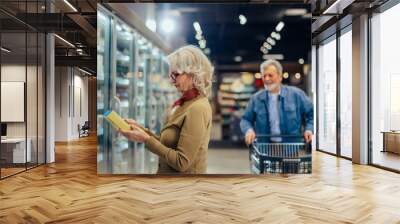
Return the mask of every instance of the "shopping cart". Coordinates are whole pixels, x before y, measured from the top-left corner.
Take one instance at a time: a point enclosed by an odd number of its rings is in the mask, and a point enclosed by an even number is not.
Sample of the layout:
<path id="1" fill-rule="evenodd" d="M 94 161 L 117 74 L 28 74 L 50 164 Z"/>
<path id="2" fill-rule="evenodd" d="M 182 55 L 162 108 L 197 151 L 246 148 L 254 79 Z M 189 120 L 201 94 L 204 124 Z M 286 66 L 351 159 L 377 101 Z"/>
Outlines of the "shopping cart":
<path id="1" fill-rule="evenodd" d="M 304 142 L 303 136 L 295 135 L 257 135 L 256 140 L 250 146 L 249 161 L 250 159 L 250 167 L 252 172 L 257 174 L 270 173 L 282 173 L 307 174 L 311 173 L 312 167 L 311 142 L 307 143 Z M 271 137 L 276 138 L 280 138 L 287 141 L 285 142 L 277 142 L 271 143 L 270 141 Z M 286 140 L 290 139 L 290 141 Z"/>

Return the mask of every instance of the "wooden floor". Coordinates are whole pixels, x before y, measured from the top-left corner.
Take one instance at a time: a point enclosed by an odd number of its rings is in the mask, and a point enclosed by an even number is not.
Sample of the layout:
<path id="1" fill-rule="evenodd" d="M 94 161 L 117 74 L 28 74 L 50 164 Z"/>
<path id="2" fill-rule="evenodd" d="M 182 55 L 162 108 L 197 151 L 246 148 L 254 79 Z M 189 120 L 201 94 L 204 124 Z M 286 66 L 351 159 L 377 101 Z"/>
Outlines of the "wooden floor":
<path id="1" fill-rule="evenodd" d="M 66 145 L 57 145 L 55 164 L 40 167 L 0 181 L 0 223 L 172 223 L 381 223 L 400 223 L 400 175 L 372 167 L 353 165 L 348 161 L 320 153 L 314 153 L 313 175 L 277 176 L 212 176 L 190 177 L 114 176 L 101 177 L 96 175 L 96 145 L 94 137 L 86 139 Z"/>

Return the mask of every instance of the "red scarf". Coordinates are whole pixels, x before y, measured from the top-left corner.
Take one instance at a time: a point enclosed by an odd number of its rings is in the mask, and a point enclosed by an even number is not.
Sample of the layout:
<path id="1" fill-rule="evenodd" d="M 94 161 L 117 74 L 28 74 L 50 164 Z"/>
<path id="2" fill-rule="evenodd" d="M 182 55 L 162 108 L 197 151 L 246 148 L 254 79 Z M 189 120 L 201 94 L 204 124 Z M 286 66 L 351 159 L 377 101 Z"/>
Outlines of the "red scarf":
<path id="1" fill-rule="evenodd" d="M 184 102 L 191 100 L 195 98 L 199 95 L 199 91 L 197 89 L 193 88 L 193 89 L 186 91 L 181 98 L 174 102 L 173 106 L 175 107 L 176 106 L 181 106 L 185 103 Z"/>

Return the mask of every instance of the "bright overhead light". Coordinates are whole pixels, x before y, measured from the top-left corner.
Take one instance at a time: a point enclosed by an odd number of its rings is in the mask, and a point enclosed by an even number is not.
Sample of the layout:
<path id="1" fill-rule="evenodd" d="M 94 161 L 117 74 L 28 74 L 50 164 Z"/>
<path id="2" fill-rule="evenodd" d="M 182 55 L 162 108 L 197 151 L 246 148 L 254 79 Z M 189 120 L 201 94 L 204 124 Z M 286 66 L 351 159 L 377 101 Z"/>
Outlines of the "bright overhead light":
<path id="1" fill-rule="evenodd" d="M 56 34 L 53 35 L 62 41 L 66 44 L 70 46 L 71 47 L 75 48 L 75 45 L 74 45 L 65 39 L 60 36 Z"/>
<path id="2" fill-rule="evenodd" d="M 269 53 L 268 52 L 267 47 L 266 49 L 263 45 L 260 49 L 260 51 L 264 53 L 265 54 Z"/>
<path id="3" fill-rule="evenodd" d="M 205 48 L 206 44 L 206 40 L 203 39 L 199 41 L 199 44 L 201 48 Z"/>
<path id="4" fill-rule="evenodd" d="M 205 45 L 206 44 L 206 40 L 205 39 L 201 39 L 199 42 L 199 44 L 204 44 Z"/>
<path id="5" fill-rule="evenodd" d="M 242 57 L 240 56 L 235 56 L 234 59 L 235 62 L 241 62 L 242 61 Z"/>
<path id="6" fill-rule="evenodd" d="M 261 79 L 261 73 L 255 73 L 255 78 L 257 79 Z"/>
<path id="7" fill-rule="evenodd" d="M 201 32 L 201 28 L 199 22 L 195 21 L 193 24 L 194 28 L 197 32 Z"/>
<path id="8" fill-rule="evenodd" d="M 280 40 L 281 38 L 281 36 L 278 32 L 275 36 L 276 41 L 277 40 Z"/>
<path id="9" fill-rule="evenodd" d="M 301 58 L 298 60 L 299 64 L 304 64 L 304 60 L 305 59 Z"/>
<path id="10" fill-rule="evenodd" d="M 2 47 L 0 48 L 2 52 L 3 51 L 7 53 L 10 53 L 12 51 L 6 48 Z"/>
<path id="11" fill-rule="evenodd" d="M 272 59 L 278 60 L 282 60 L 284 59 L 284 55 L 280 54 L 266 54 L 268 55 L 263 55 L 263 59 L 265 60 Z"/>
<path id="12" fill-rule="evenodd" d="M 289 75 L 288 72 L 284 72 L 283 74 L 283 78 L 286 79 L 290 76 Z"/>
<path id="13" fill-rule="evenodd" d="M 326 14 L 331 13 L 339 14 L 338 9 L 339 11 L 339 6 L 341 2 L 345 2 L 344 5 L 345 3 L 346 5 L 346 1 L 340 0 L 336 0 L 333 4 L 326 9 L 322 14 Z"/>
<path id="14" fill-rule="evenodd" d="M 78 11 L 68 0 L 64 0 L 64 1 L 73 11 L 78 12 Z"/>
<path id="15" fill-rule="evenodd" d="M 201 40 L 202 39 L 202 35 L 198 33 L 197 33 L 195 37 L 197 40 Z"/>
<path id="16" fill-rule="evenodd" d="M 284 14 L 286 15 L 284 16 L 301 16 L 307 13 L 307 10 L 306 9 L 296 8 L 294 9 L 287 9 Z"/>
<path id="17" fill-rule="evenodd" d="M 162 30 L 166 33 L 172 33 L 170 32 L 174 31 L 175 27 L 175 22 L 171 19 L 167 18 L 163 20 L 162 21 L 161 26 Z"/>
<path id="18" fill-rule="evenodd" d="M 263 45 L 266 49 L 271 50 L 272 48 L 273 47 L 269 44 L 265 42 L 264 43 Z"/>
<path id="19" fill-rule="evenodd" d="M 247 19 L 244 15 L 240 14 L 242 15 L 239 15 L 239 21 L 241 25 L 245 25 L 247 21 Z"/>
<path id="20" fill-rule="evenodd" d="M 281 21 L 277 24 L 276 29 L 276 31 L 280 32 L 283 28 L 285 24 L 283 24 L 285 23 Z"/>
<path id="21" fill-rule="evenodd" d="M 275 32 L 272 32 L 271 35 L 271 37 L 277 39 L 275 40 L 280 40 L 281 38 L 280 34 Z"/>
<path id="22" fill-rule="evenodd" d="M 84 73 L 89 75 L 93 75 L 87 71 L 82 69 L 78 67 L 78 71 L 79 70 Z"/>
<path id="23" fill-rule="evenodd" d="M 268 37 L 267 40 L 267 42 L 273 46 L 276 44 L 276 41 L 274 40 L 270 37 Z"/>
<path id="24" fill-rule="evenodd" d="M 300 73 L 296 73 L 295 76 L 296 79 L 300 79 L 301 78 L 301 74 Z"/>
<path id="25" fill-rule="evenodd" d="M 146 27 L 150 29 L 151 31 L 156 32 L 156 21 L 152 19 L 147 19 L 145 25 L 146 23 Z"/>

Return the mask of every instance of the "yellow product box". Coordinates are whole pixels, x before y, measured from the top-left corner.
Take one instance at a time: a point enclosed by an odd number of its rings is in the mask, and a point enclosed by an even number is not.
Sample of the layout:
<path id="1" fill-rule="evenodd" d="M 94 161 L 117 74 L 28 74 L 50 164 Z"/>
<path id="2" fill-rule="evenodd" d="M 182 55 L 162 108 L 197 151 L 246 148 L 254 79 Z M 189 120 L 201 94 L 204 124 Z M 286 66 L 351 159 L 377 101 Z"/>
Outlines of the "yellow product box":
<path id="1" fill-rule="evenodd" d="M 112 111 L 109 111 L 105 112 L 104 116 L 116 129 L 120 129 L 124 131 L 131 130 L 131 126 L 122 118 L 116 112 L 111 110 Z"/>

